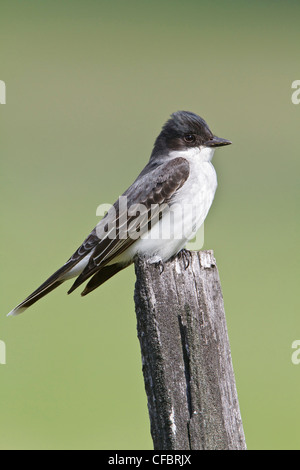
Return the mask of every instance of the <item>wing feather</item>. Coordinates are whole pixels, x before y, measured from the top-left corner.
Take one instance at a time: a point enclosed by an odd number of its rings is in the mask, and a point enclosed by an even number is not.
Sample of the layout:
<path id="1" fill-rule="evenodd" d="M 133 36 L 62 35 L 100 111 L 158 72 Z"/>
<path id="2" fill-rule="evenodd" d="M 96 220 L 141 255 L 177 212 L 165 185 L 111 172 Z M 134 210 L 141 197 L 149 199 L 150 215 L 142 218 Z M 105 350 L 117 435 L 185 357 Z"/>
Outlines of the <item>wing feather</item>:
<path id="1" fill-rule="evenodd" d="M 159 207 L 172 201 L 175 194 L 183 185 L 189 176 L 189 164 L 187 160 L 179 157 L 159 166 L 150 172 L 145 174 L 137 179 L 133 184 L 123 195 L 127 197 L 127 207 L 137 204 L 141 204 L 146 208 L 147 212 L 143 222 L 140 227 L 140 236 L 147 231 L 155 214 L 150 210 L 154 203 Z M 118 199 L 114 206 L 114 215 L 116 218 L 116 235 L 114 238 L 104 237 L 95 244 L 95 236 L 85 241 L 88 246 L 93 246 L 93 251 L 86 267 L 76 280 L 72 286 L 68 293 L 70 293 L 90 277 L 105 266 L 131 246 L 136 240 L 128 236 L 124 240 L 119 237 L 120 231 L 124 226 L 124 224 L 119 225 L 120 220 L 124 220 L 124 214 L 119 211 L 120 204 Z M 98 230 L 103 228 L 106 223 L 112 216 L 112 212 L 108 211 L 107 217 L 103 218 L 98 225 Z M 125 219 L 128 228 L 130 222 L 135 221 L 136 215 L 131 217 L 126 214 Z M 97 226 L 94 232 L 97 233 Z"/>

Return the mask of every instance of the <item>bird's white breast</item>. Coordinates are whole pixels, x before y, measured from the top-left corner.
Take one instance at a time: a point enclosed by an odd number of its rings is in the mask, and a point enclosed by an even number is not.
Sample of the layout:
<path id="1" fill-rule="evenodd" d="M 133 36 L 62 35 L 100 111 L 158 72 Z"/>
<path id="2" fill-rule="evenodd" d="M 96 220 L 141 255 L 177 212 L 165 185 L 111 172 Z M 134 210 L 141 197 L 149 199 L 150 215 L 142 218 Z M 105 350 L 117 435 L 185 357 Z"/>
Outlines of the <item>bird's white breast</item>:
<path id="1" fill-rule="evenodd" d="M 205 147 L 201 149 L 192 149 L 182 156 L 188 160 L 190 167 L 190 171 L 189 178 L 179 191 L 174 199 L 174 202 L 180 202 L 181 205 L 191 207 L 191 217 L 186 220 L 185 221 L 187 232 L 190 230 L 190 234 L 187 238 L 187 240 L 191 238 L 203 223 L 205 219 L 213 201 L 217 186 L 217 175 L 211 161 L 215 150 Z"/>
<path id="2" fill-rule="evenodd" d="M 189 163 L 190 167 L 190 171 L 188 179 L 178 191 L 174 197 L 170 206 L 170 212 L 163 215 L 162 219 L 158 222 L 144 235 L 134 243 L 126 253 L 126 258 L 132 258 L 138 253 L 144 256 L 153 262 L 165 261 L 180 251 L 185 245 L 188 240 L 194 237 L 197 231 L 203 223 L 212 204 L 217 186 L 217 178 L 215 170 L 211 162 L 214 150 L 210 148 L 205 147 L 182 151 L 171 152 L 169 156 L 172 159 L 179 157 L 185 158 Z"/>

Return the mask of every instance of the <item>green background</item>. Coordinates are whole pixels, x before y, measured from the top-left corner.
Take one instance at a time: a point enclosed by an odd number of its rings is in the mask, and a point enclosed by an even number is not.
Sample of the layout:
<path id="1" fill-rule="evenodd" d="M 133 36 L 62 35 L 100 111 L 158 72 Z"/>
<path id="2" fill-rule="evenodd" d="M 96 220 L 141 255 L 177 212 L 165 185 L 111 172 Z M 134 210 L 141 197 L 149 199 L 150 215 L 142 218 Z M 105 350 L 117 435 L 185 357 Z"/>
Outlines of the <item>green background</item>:
<path id="1" fill-rule="evenodd" d="M 297 245 L 299 189 L 299 137 L 300 107 L 291 103 L 291 83 L 299 78 L 299 1 L 142 1 L 0 1 L 0 77 L 7 85 L 7 104 L 1 106 L 1 296 L 0 339 L 6 343 L 7 365 L 0 365 L 0 449 L 152 449 L 133 299 L 134 271 L 131 266 L 86 298 L 81 298 L 78 291 L 68 297 L 66 283 L 18 318 L 6 318 L 6 314 L 68 258 L 97 222 L 96 207 L 103 202 L 113 202 L 130 184 L 148 160 L 154 140 L 168 116 L 181 108 L 202 115 L 216 134 L 233 141 L 234 145 L 216 152 L 214 160 L 220 186 L 205 225 L 205 249 L 214 249 L 221 277 L 236 380 L 248 449 L 300 448 L 299 414 L 300 365 L 292 365 L 292 342 L 300 338 L 298 249 Z"/>

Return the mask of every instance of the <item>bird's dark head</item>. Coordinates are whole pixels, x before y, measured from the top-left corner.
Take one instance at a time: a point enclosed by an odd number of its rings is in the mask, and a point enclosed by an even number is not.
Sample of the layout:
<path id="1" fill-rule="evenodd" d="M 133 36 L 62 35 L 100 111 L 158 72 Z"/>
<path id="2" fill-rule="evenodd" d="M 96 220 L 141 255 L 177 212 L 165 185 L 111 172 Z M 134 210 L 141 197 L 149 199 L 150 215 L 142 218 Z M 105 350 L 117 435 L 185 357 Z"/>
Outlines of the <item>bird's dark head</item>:
<path id="1" fill-rule="evenodd" d="M 172 114 L 170 119 L 165 124 L 155 142 L 152 156 L 162 154 L 166 154 L 172 151 L 182 151 L 197 147 L 217 147 L 232 144 L 229 140 L 217 137 L 212 133 L 204 119 L 194 113 L 186 111 L 179 111 Z"/>

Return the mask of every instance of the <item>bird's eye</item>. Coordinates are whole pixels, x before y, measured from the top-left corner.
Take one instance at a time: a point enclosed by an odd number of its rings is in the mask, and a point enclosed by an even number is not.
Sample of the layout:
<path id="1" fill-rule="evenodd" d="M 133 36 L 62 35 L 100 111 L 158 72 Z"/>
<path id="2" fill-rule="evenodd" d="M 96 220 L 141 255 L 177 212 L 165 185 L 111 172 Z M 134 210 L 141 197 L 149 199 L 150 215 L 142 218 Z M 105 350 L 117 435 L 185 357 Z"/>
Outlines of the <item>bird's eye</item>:
<path id="1" fill-rule="evenodd" d="M 194 135 L 192 134 L 186 134 L 184 137 L 185 142 L 190 143 L 196 142 L 195 141 L 196 139 Z"/>

